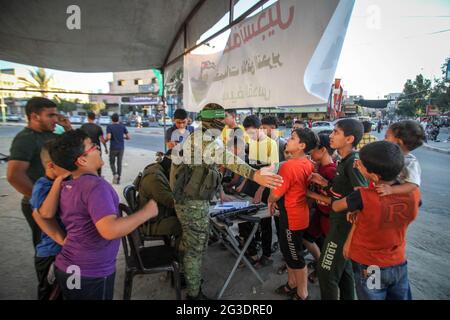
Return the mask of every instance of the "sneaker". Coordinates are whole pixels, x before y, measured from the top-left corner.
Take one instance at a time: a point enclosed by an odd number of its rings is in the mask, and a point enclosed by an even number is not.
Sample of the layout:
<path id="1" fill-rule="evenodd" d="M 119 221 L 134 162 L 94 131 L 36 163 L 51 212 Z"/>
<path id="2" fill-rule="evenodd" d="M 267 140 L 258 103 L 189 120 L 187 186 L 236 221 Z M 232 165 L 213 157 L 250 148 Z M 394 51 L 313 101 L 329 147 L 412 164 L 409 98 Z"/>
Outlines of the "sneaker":
<path id="1" fill-rule="evenodd" d="M 116 173 L 113 177 L 112 184 L 117 184 L 118 182 L 119 177 Z"/>
<path id="2" fill-rule="evenodd" d="M 288 300 L 297 300 L 304 301 L 309 300 L 309 296 L 308 296 L 304 299 L 301 298 L 297 293 L 296 291 Z"/>

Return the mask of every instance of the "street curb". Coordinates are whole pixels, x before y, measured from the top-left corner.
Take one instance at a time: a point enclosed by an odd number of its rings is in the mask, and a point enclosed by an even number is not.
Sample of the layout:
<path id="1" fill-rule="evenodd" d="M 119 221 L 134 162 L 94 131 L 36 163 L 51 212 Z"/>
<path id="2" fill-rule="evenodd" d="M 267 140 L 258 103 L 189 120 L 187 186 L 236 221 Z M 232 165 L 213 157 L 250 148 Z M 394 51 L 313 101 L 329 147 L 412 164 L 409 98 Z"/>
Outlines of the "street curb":
<path id="1" fill-rule="evenodd" d="M 423 147 L 426 149 L 437 152 L 445 154 L 450 154 L 450 149 L 445 149 L 431 146 L 427 144 L 423 144 Z"/>
<path id="2" fill-rule="evenodd" d="M 21 122 L 17 123 L 6 123 L 0 122 L 0 126 L 25 126 L 28 124 L 26 123 Z"/>

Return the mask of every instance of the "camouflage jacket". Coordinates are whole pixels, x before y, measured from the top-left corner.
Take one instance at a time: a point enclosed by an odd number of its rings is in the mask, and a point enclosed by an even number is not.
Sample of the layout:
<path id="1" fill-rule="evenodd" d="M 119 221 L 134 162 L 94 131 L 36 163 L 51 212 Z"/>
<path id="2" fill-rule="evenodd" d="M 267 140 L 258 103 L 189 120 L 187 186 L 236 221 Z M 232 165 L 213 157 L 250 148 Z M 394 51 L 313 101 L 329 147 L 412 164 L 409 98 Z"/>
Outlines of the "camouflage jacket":
<path id="1" fill-rule="evenodd" d="M 172 151 L 172 167 L 170 181 L 171 188 L 174 191 L 176 179 L 175 175 L 177 171 L 174 167 L 184 166 L 188 166 L 192 167 L 197 166 L 206 166 L 210 168 L 217 168 L 218 165 L 222 165 L 226 168 L 248 179 L 253 179 L 256 170 L 250 166 L 243 160 L 226 149 L 221 139 L 220 131 L 215 132 L 207 131 L 203 132 L 200 128 L 190 135 L 182 145 L 180 144 L 175 147 Z"/>

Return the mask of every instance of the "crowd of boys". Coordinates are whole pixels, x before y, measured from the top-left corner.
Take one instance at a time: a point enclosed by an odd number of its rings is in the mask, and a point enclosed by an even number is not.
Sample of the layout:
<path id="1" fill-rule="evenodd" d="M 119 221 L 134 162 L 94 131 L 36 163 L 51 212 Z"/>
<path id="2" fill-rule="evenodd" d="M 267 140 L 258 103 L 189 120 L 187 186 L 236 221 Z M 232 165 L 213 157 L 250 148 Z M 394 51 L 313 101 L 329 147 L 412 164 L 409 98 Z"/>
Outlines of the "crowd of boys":
<path id="1" fill-rule="evenodd" d="M 261 220 L 260 230 L 254 237 L 246 253 L 248 259 L 258 268 L 273 264 L 272 255 L 278 246 L 273 246 L 272 231 L 273 221 L 284 263 L 280 270 L 287 270 L 287 282 L 274 291 L 293 300 L 308 300 L 308 282 L 318 282 L 322 299 L 341 299 L 348 300 L 359 299 L 411 299 L 405 251 L 406 229 L 417 215 L 420 204 L 420 164 L 411 152 L 422 145 L 425 138 L 423 129 L 417 122 L 408 120 L 390 124 L 383 141 L 375 141 L 367 124 L 354 119 L 343 119 L 337 122 L 332 132 L 315 133 L 299 124 L 285 141 L 275 117 L 260 118 L 251 114 L 238 126 L 236 112 L 210 103 L 201 114 L 202 125 L 199 130 L 187 125 L 187 112 L 178 109 L 174 116 L 174 125 L 166 134 L 166 146 L 170 151 L 156 163 L 147 167 L 138 183 L 139 207 L 133 215 L 123 217 L 118 213 L 119 198 L 113 187 L 100 176 L 102 162 L 100 145 L 116 136 L 121 138 L 110 147 L 111 167 L 117 158 L 118 166 L 113 183 L 119 183 L 124 138 L 129 138 L 126 128 L 114 120 L 114 126 L 107 129 L 107 137 L 93 125 L 53 134 L 57 120 L 56 104 L 44 98 L 31 98 L 26 105 L 28 126 L 13 139 L 8 167 L 8 181 L 23 195 L 22 210 L 33 232 L 39 299 L 112 299 L 120 238 L 137 228 L 148 235 L 163 235 L 174 236 L 185 276 L 188 299 L 207 299 L 201 290 L 201 262 L 207 243 L 209 231 L 208 198 L 180 198 L 176 191 L 184 166 L 172 163 L 171 152 L 186 157 L 189 150 L 198 150 L 194 136 L 199 132 L 211 142 L 201 142 L 206 149 L 213 146 L 214 154 L 223 153 L 224 162 L 215 161 L 208 165 L 204 153 L 196 169 L 203 168 L 212 182 L 211 192 L 207 183 L 199 189 L 197 197 L 205 190 L 225 201 L 234 193 L 247 194 L 254 203 L 267 203 L 271 216 Z M 240 241 L 246 240 L 250 234 L 251 226 L 242 222 L 239 226 Z M 76 267 L 81 276 L 79 286 L 72 287 L 67 284 Z M 310 252 L 316 261 L 311 266 L 306 265 L 304 252 Z M 262 255 L 258 254 L 258 242 L 262 246 Z M 221 186 L 216 190 L 216 180 Z"/>

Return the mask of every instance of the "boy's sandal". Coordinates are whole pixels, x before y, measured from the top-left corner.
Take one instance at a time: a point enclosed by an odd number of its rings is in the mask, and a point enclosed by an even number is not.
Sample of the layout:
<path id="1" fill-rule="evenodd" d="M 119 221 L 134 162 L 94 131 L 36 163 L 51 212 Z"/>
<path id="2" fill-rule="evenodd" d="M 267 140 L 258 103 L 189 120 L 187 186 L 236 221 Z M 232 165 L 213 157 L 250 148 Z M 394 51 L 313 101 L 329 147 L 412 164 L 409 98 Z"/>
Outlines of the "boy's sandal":
<path id="1" fill-rule="evenodd" d="M 275 293 L 280 295 L 284 295 L 291 296 L 292 294 L 296 294 L 297 289 L 296 287 L 292 288 L 291 288 L 288 283 L 282 285 L 275 290 Z"/>
<path id="2" fill-rule="evenodd" d="M 302 301 L 309 300 L 309 296 L 308 296 L 304 299 L 301 298 L 297 293 L 298 292 L 294 292 L 293 295 L 292 295 L 290 300 L 300 300 Z"/>

